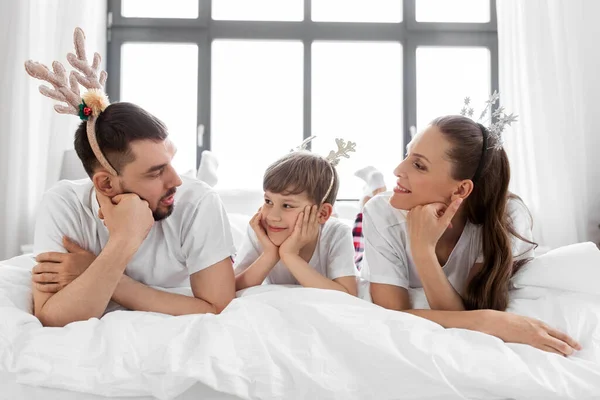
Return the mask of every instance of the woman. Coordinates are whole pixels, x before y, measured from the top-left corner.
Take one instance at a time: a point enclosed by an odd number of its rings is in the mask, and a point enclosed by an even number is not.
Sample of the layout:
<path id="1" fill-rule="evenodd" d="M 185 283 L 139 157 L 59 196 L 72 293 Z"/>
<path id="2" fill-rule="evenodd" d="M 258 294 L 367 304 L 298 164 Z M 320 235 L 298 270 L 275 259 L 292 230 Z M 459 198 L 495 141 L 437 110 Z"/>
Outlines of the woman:
<path id="1" fill-rule="evenodd" d="M 573 339 L 535 320 L 503 312 L 507 308 L 510 277 L 532 256 L 535 245 L 531 240 L 531 219 L 527 209 L 521 200 L 509 192 L 510 170 L 508 159 L 498 137 L 482 125 L 462 116 L 446 116 L 435 120 L 409 143 L 407 156 L 396 169 L 397 184 L 392 193 L 378 196 L 366 203 L 363 218 L 365 257 L 362 267 L 363 277 L 370 281 L 370 291 L 373 302 L 386 308 L 413 313 L 448 327 L 472 329 L 492 334 L 506 341 L 530 344 L 541 349 L 567 355 L 580 348 Z M 411 310 L 408 288 L 422 288 L 432 310 Z"/>

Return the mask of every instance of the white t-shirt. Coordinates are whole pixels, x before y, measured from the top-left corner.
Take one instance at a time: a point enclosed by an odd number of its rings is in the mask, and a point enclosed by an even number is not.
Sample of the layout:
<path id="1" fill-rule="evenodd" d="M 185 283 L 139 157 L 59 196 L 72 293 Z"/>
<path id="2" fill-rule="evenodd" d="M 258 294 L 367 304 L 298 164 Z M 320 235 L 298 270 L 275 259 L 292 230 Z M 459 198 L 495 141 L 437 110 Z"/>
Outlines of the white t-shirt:
<path id="1" fill-rule="evenodd" d="M 137 281 L 150 286 L 165 288 L 190 287 L 189 276 L 233 255 L 235 251 L 228 219 L 219 197 L 207 184 L 193 179 L 182 177 L 183 184 L 177 188 L 173 213 L 165 219 L 154 223 L 147 237 L 129 263 L 125 271 L 126 275 Z M 85 249 L 98 255 L 108 242 L 108 230 L 98 216 L 99 207 L 92 182 L 88 179 L 76 181 L 61 181 L 45 193 L 37 216 L 34 241 L 34 254 L 51 251 L 66 252 L 62 244 L 62 236 L 68 236 Z"/>
<path id="2" fill-rule="evenodd" d="M 318 242 L 314 252 L 308 264 L 322 275 L 333 280 L 341 277 L 356 276 L 356 268 L 354 262 L 354 249 L 351 228 L 336 218 L 330 218 L 321 227 Z M 236 275 L 247 269 L 263 252 L 262 247 L 256 235 L 250 225 L 248 225 L 245 239 L 235 259 L 235 271 Z M 284 264 L 280 260 L 274 267 L 266 278 L 265 283 L 274 284 L 289 284 L 298 285 L 298 282 Z"/>
<path id="3" fill-rule="evenodd" d="M 395 209 L 388 203 L 392 193 L 388 192 L 375 197 L 366 204 L 363 215 L 363 230 L 365 251 L 361 271 L 361 276 L 370 282 L 388 284 L 405 288 L 423 288 L 410 251 L 410 243 L 407 230 L 406 211 Z M 465 288 L 470 271 L 474 264 L 483 262 L 481 226 L 467 222 L 461 235 L 446 264 L 442 267 L 449 281 L 458 293 L 462 293 Z M 515 199 L 508 202 L 507 211 L 512 219 L 514 229 L 520 236 L 532 241 L 531 220 L 528 210 L 521 201 Z M 512 241 L 512 251 L 514 260 L 526 259 L 534 256 L 534 246 L 513 236 Z"/>

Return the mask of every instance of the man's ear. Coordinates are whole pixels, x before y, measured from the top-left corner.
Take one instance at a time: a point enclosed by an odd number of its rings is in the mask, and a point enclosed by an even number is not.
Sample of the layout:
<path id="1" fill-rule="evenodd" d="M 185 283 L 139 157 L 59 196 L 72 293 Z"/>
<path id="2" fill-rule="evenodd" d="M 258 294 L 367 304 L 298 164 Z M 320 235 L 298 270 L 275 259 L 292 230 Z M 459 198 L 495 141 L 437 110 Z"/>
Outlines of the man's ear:
<path id="1" fill-rule="evenodd" d="M 320 208 L 318 211 L 318 221 L 320 224 L 324 224 L 332 215 L 333 211 L 333 206 L 329 203 L 324 203 Z"/>
<path id="2" fill-rule="evenodd" d="M 117 195 L 123 193 L 120 185 L 119 178 L 103 170 L 99 171 L 94 173 L 92 180 L 96 190 L 97 191 L 107 197 L 111 198 Z"/>

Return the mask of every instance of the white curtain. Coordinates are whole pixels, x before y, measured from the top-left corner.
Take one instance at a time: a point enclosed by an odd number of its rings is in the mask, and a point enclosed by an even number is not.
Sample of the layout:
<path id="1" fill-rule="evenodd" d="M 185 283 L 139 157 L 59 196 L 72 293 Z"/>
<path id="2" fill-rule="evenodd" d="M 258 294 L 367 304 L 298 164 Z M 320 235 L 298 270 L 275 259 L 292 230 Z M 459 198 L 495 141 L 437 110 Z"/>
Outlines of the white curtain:
<path id="1" fill-rule="evenodd" d="M 24 61 L 30 58 L 50 66 L 55 59 L 67 65 L 66 54 L 73 51 L 72 37 L 74 28 L 80 25 L 86 33 L 88 52 L 97 51 L 106 55 L 106 1 L 92 0 L 64 0 L 58 1 L 36 0 L 0 1 L 0 198 L 0 260 L 18 254 L 21 245 L 31 243 L 36 209 L 44 191 L 58 180 L 62 157 L 65 150 L 73 147 L 73 136 L 78 123 L 78 117 L 56 114 L 53 109 L 54 101 L 40 95 L 37 88 L 42 82 L 29 77 L 24 70 Z"/>
<path id="2" fill-rule="evenodd" d="M 600 242 L 600 133 L 598 129 L 598 108 L 600 104 L 600 51 L 598 45 L 600 29 L 597 19 L 600 14 L 600 0 L 497 0 L 501 100 L 506 109 L 519 115 L 519 120 L 505 136 L 505 146 L 511 159 L 512 173 L 512 190 L 523 197 L 533 213 L 535 239 L 541 244 L 552 248 L 586 240 Z"/>

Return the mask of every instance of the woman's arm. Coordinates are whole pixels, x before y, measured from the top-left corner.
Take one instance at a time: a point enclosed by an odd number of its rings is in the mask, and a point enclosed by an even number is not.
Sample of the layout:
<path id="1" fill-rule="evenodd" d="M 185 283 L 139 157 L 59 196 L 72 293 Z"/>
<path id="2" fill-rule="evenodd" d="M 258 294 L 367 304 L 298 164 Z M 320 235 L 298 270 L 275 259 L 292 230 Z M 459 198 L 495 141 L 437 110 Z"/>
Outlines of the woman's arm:
<path id="1" fill-rule="evenodd" d="M 429 305 L 432 310 L 453 311 L 464 311 L 465 307 L 462 298 L 449 281 L 442 268 L 433 249 L 432 251 L 426 251 L 415 254 L 413 259 Z"/>
<path id="2" fill-rule="evenodd" d="M 373 302 L 385 308 L 410 313 L 437 323 L 445 328 L 457 328 L 477 331 L 497 337 L 506 342 L 526 344 L 545 351 L 557 353 L 563 355 L 570 355 L 576 350 L 580 350 L 581 346 L 571 337 L 548 326 L 542 322 L 534 319 L 506 312 L 491 310 L 457 311 L 423 310 L 410 309 L 410 302 L 408 291 L 404 288 L 391 285 L 371 283 L 370 289 Z"/>

